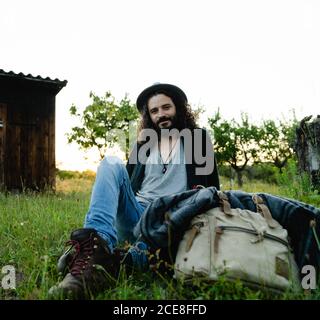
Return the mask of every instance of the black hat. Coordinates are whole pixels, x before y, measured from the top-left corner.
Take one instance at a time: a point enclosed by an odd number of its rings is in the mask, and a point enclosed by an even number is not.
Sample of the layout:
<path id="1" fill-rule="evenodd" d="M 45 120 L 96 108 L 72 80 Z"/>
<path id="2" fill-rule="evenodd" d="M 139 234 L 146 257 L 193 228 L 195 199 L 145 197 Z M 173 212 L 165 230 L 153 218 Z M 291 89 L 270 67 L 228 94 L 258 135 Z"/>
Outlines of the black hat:
<path id="1" fill-rule="evenodd" d="M 163 93 L 167 95 L 172 99 L 175 104 L 180 101 L 184 104 L 188 103 L 186 94 L 178 87 L 174 85 L 168 84 L 156 83 L 151 86 L 143 90 L 139 95 L 136 102 L 136 105 L 140 113 L 142 112 L 143 108 L 143 106 L 147 104 L 148 99 L 155 93 L 160 92 L 158 93 Z"/>

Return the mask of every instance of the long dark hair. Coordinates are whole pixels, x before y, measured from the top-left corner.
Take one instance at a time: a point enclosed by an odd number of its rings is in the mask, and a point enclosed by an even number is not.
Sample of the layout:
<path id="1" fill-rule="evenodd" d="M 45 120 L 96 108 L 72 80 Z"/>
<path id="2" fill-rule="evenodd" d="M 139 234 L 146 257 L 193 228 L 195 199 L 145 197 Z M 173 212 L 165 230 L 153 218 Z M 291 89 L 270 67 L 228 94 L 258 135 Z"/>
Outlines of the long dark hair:
<path id="1" fill-rule="evenodd" d="M 173 102 L 176 108 L 175 124 L 175 128 L 180 131 L 186 128 L 191 129 L 195 129 L 197 126 L 195 118 L 190 106 L 182 99 L 178 97 L 164 91 L 157 91 L 150 96 L 149 99 L 153 96 L 160 94 L 163 94 L 169 97 Z M 141 118 L 138 129 L 138 137 L 140 132 L 144 129 L 157 129 L 151 119 L 148 108 L 146 103 L 143 107 L 141 115 Z"/>

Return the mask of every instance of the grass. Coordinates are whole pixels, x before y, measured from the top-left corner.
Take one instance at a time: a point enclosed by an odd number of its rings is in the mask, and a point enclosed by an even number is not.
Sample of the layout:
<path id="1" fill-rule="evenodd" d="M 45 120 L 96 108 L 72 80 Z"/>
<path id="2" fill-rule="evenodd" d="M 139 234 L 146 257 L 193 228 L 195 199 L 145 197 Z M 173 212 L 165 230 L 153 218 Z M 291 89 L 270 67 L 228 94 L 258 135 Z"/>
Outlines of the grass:
<path id="1" fill-rule="evenodd" d="M 0 232 L 1 236 L 0 259 L 0 266 L 11 264 L 15 266 L 18 275 L 17 294 L 19 298 L 26 299 L 38 299 L 45 298 L 47 288 L 52 285 L 51 279 L 56 278 L 54 263 L 61 253 L 63 249 L 65 241 L 70 236 L 70 231 L 81 226 L 85 211 L 88 206 L 89 196 L 88 192 L 76 192 L 72 191 L 63 193 L 59 192 L 55 194 L 51 193 L 38 194 L 32 193 L 28 193 L 5 196 L 0 194 L 1 211 L 0 218 Z"/>
<path id="2" fill-rule="evenodd" d="M 0 288 L 0 299 L 48 299 L 47 290 L 59 280 L 59 276 L 56 270 L 56 263 L 64 248 L 64 243 L 69 237 L 72 230 L 81 227 L 89 204 L 93 178 L 89 177 L 83 178 L 75 178 L 62 180 L 58 178 L 56 192 L 33 193 L 27 192 L 20 194 L 6 194 L 0 193 L 0 233 L 1 237 L 0 256 L 0 269 L 6 265 L 13 265 L 16 270 L 16 290 L 5 290 Z M 94 299 L 151 299 L 155 300 L 170 299 L 276 299 L 315 299 L 320 295 L 317 289 L 311 295 L 287 293 L 281 296 L 275 297 L 259 291 L 254 291 L 247 288 L 240 282 L 231 283 L 221 279 L 215 285 L 199 282 L 196 278 L 190 287 L 174 280 L 170 277 L 151 271 L 147 273 L 138 273 L 125 275 L 122 271 L 114 286 L 98 296 Z M 241 189 L 248 192 L 264 192 L 292 197 L 285 188 L 256 181 L 246 183 Z M 320 195 L 310 193 L 303 195 L 309 204 L 320 206 Z M 222 179 L 223 189 L 230 190 L 230 182 L 226 179 Z M 238 189 L 238 185 L 231 185 L 232 189 Z"/>

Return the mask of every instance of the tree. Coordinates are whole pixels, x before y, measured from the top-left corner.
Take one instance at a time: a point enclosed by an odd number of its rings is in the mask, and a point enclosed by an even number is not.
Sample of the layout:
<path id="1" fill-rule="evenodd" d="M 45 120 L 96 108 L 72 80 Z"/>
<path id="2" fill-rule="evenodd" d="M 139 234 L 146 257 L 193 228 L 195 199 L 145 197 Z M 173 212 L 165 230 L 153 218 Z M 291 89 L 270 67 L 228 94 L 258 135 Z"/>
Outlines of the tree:
<path id="1" fill-rule="evenodd" d="M 261 149 L 261 159 L 264 161 L 270 161 L 278 168 L 280 173 L 282 173 L 282 169 L 286 164 L 288 160 L 293 156 L 293 144 L 295 131 L 297 124 L 295 117 L 293 120 L 286 121 L 286 122 L 280 120 L 278 125 L 274 120 L 267 120 L 263 121 L 263 125 L 261 127 L 261 140 L 259 141 L 259 145 Z"/>
<path id="2" fill-rule="evenodd" d="M 213 117 L 208 119 L 209 124 L 212 130 L 215 152 L 218 164 L 229 164 L 235 171 L 237 175 L 238 184 L 241 188 L 243 184 L 242 174 L 248 163 L 256 161 L 258 156 L 257 143 L 260 138 L 260 131 L 258 127 L 250 123 L 249 124 L 248 115 L 244 113 L 241 114 L 241 121 L 239 124 L 234 118 L 230 121 L 222 120 L 219 110 L 218 110 Z"/>
<path id="3" fill-rule="evenodd" d="M 80 118 L 81 126 L 73 127 L 68 135 L 68 143 L 76 142 L 82 149 L 86 150 L 95 147 L 98 149 L 101 159 L 102 159 L 107 149 L 118 143 L 120 147 L 125 153 L 127 159 L 129 152 L 130 146 L 129 144 L 131 131 L 136 123 L 139 116 L 139 113 L 134 104 L 132 104 L 126 95 L 118 104 L 110 92 L 106 92 L 104 96 L 100 97 L 96 96 L 94 93 L 90 92 L 90 98 L 92 99 L 92 103 L 86 107 L 82 114 L 78 113 L 77 107 L 73 104 L 70 108 L 70 115 Z"/>
<path id="4" fill-rule="evenodd" d="M 296 152 L 298 161 L 298 166 L 300 174 L 306 173 L 310 178 L 313 188 L 319 192 L 320 192 L 320 115 L 315 118 L 311 116 L 307 116 L 302 119 L 297 127 L 296 134 L 296 139 L 294 148 Z"/>

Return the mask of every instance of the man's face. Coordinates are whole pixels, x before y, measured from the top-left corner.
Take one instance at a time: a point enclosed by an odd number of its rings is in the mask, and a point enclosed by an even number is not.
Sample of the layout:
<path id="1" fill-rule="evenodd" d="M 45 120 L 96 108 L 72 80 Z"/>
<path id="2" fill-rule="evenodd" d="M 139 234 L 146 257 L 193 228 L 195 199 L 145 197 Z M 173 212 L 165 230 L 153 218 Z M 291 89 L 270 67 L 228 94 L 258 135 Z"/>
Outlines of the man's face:
<path id="1" fill-rule="evenodd" d="M 156 128 L 161 129 L 171 129 L 175 124 L 176 108 L 171 98 L 163 94 L 158 94 L 151 97 L 148 101 L 148 109 L 150 117 L 152 121 Z"/>

